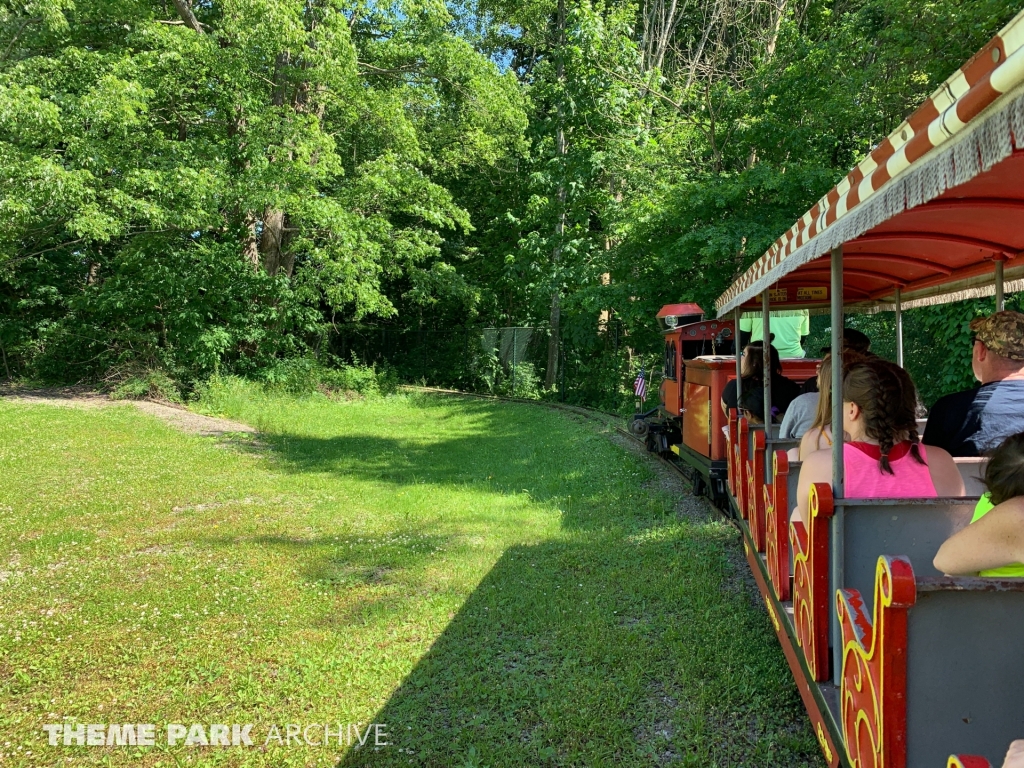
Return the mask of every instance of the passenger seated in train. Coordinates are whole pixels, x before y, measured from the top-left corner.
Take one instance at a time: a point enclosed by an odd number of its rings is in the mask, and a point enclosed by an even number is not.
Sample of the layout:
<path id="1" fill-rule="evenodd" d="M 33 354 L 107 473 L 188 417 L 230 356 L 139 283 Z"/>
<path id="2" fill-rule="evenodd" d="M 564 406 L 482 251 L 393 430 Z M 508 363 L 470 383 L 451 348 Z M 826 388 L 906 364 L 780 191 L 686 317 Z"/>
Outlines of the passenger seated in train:
<path id="1" fill-rule="evenodd" d="M 879 358 L 869 358 L 852 364 L 846 369 L 843 386 L 843 427 L 849 438 L 844 444 L 845 496 L 849 498 L 909 498 L 964 495 L 964 483 L 952 458 L 944 449 L 920 445 L 915 417 L 916 389 L 908 374 L 897 365 Z M 798 506 L 794 513 L 794 519 L 807 520 L 809 490 L 813 483 L 832 483 L 832 447 L 812 453 L 805 458 L 800 473 L 798 488 Z"/>
<path id="2" fill-rule="evenodd" d="M 1024 431 L 1024 313 L 1003 310 L 984 318 L 978 318 L 969 323 L 972 334 L 972 370 L 981 385 L 976 388 L 949 395 L 938 400 L 930 411 L 923 438 L 925 444 L 943 448 L 954 456 L 975 457 L 991 451 L 1009 435 Z"/>
<path id="3" fill-rule="evenodd" d="M 827 427 L 831 420 L 831 408 L 829 391 L 831 372 L 830 355 L 826 349 L 817 367 L 815 376 L 807 380 L 815 383 L 812 391 L 806 391 L 794 399 L 787 410 L 780 429 L 780 439 L 802 439 L 804 435 L 813 429 L 817 430 L 815 446 L 804 453 L 822 449 L 825 445 L 817 444 L 822 436 L 822 427 Z M 828 445 L 831 445 L 831 434 L 830 429 L 825 436 Z M 823 388 L 826 392 L 823 407 L 820 392 Z M 796 453 L 794 459 L 801 458 Z"/>
<path id="4" fill-rule="evenodd" d="M 771 381 L 773 422 L 780 419 L 790 404 L 799 393 L 799 385 L 782 375 L 782 367 L 778 352 L 774 346 L 770 346 L 772 375 Z M 741 361 L 742 390 L 750 388 L 759 390 L 763 388 L 763 342 L 757 341 L 749 344 L 744 348 Z M 728 415 L 730 408 L 737 408 L 736 381 L 732 380 L 727 383 L 723 391 L 721 405 L 724 412 Z"/>
<path id="5" fill-rule="evenodd" d="M 764 424 L 764 391 L 762 386 L 753 386 L 749 388 L 744 388 L 740 397 L 739 407 L 740 415 L 748 419 L 748 422 L 755 424 Z"/>
<path id="6" fill-rule="evenodd" d="M 853 328 L 844 328 L 843 337 L 844 354 L 852 351 L 860 356 L 873 355 L 870 351 L 871 341 L 867 335 Z M 811 377 L 805 381 L 801 389 L 802 394 L 819 392 L 819 385 L 817 377 Z M 831 354 L 831 346 L 823 346 L 820 351 L 820 357 L 824 357 Z"/>
<path id="7" fill-rule="evenodd" d="M 945 541 L 932 562 L 937 569 L 948 574 L 961 575 L 976 574 L 988 577 L 1024 577 L 1024 432 L 1005 439 L 992 454 L 986 468 L 984 481 L 988 491 L 979 502 L 970 525 Z"/>
<path id="8" fill-rule="evenodd" d="M 832 374 L 831 355 L 826 354 L 820 363 L 817 378 L 822 391 L 815 393 L 815 409 L 810 426 L 801 437 L 801 443 L 796 452 L 791 454 L 791 459 L 801 461 L 814 452 L 832 446 L 831 422 L 832 418 L 831 387 L 830 383 Z M 865 359 L 861 354 L 848 349 L 844 353 L 844 365 L 848 369 L 854 364 Z M 791 410 L 797 407 L 798 397 L 791 406 Z"/>
<path id="9" fill-rule="evenodd" d="M 800 439 L 811 427 L 814 423 L 819 400 L 819 390 L 828 384 L 821 381 L 822 364 L 824 360 L 817 365 L 816 375 L 810 379 L 816 383 L 813 391 L 805 391 L 794 399 L 787 410 L 781 424 L 779 437 L 783 439 Z"/>
<path id="10" fill-rule="evenodd" d="M 805 358 L 803 343 L 810 333 L 808 310 L 778 310 L 769 312 L 769 326 L 770 342 L 779 352 L 780 357 L 789 358 Z M 740 342 L 746 344 L 763 340 L 763 321 L 761 312 L 740 319 Z"/>

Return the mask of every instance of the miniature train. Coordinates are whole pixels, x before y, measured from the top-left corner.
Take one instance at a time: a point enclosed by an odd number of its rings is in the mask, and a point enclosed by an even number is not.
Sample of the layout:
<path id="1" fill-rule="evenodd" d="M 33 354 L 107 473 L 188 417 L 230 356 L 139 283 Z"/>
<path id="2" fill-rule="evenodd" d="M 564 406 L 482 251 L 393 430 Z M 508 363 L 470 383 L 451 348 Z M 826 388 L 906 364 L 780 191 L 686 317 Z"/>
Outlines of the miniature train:
<path id="1" fill-rule="evenodd" d="M 657 408 L 633 417 L 629 426 L 631 433 L 645 440 L 648 450 L 666 457 L 674 456 L 693 469 L 694 495 L 708 495 L 716 506 L 728 510 L 727 473 L 726 417 L 720 405 L 725 385 L 736 378 L 735 346 L 737 339 L 734 320 L 705 319 L 702 308 L 693 303 L 664 305 L 656 316 L 664 337 L 664 361 Z M 782 359 L 783 374 L 800 384 L 815 375 L 818 359 Z"/>
<path id="2" fill-rule="evenodd" d="M 707 319 L 696 305 L 668 305 L 657 314 L 665 335 L 665 367 L 659 409 L 635 417 L 631 429 L 659 453 L 672 453 L 695 470 L 697 491 L 706 489 L 740 529 L 746 557 L 828 766 L 837 768 L 987 768 L 999 764 L 1012 740 L 1024 738 L 1024 579 L 953 577 L 938 572 L 932 563 L 940 543 L 970 522 L 981 490 L 984 459 L 954 459 L 969 496 L 944 498 L 847 498 L 842 429 L 834 433 L 832 482 L 810 485 L 807 520 L 791 520 L 802 465 L 787 453 L 798 443 L 780 438 L 777 425 L 755 424 L 720 407 L 722 392 L 739 368 L 735 331 L 743 313 L 760 313 L 763 337 L 769 337 L 771 310 L 805 310 L 830 314 L 832 369 L 832 424 L 843 421 L 843 334 L 845 312 L 895 312 L 896 363 L 903 366 L 902 309 L 990 295 L 1002 310 L 1005 290 L 1024 291 L 1024 66 L 1024 12 L 1020 13 L 788 230 L 717 299 L 717 319 Z M 783 360 L 783 374 L 798 382 L 814 374 L 814 360 Z M 765 376 L 765 402 L 771 404 L 770 376 Z"/>

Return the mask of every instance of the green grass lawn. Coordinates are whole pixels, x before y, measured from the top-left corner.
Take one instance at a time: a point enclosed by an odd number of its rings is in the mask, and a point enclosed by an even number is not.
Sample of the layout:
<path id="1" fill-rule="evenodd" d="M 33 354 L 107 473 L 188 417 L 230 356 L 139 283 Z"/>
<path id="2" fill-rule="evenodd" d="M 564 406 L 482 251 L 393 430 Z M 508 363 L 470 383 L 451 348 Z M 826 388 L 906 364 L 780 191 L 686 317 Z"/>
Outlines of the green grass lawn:
<path id="1" fill-rule="evenodd" d="M 260 427 L 260 444 L 186 436 L 129 406 L 87 410 L 0 402 L 0 764 L 14 766 L 95 765 L 326 766 L 817 766 L 823 764 L 767 618 L 740 588 L 727 554 L 738 546 L 735 532 L 722 521 L 681 518 L 670 495 L 656 489 L 649 464 L 613 443 L 598 427 L 537 406 L 418 396 L 347 402 L 264 396 L 235 383 L 209 392 L 204 408 Z M 157 747 L 48 746 L 43 724 L 64 723 L 156 723 Z M 284 742 L 287 724 L 386 723 L 390 747 L 265 743 L 276 725 Z M 253 748 L 166 746 L 166 723 L 252 724 Z"/>

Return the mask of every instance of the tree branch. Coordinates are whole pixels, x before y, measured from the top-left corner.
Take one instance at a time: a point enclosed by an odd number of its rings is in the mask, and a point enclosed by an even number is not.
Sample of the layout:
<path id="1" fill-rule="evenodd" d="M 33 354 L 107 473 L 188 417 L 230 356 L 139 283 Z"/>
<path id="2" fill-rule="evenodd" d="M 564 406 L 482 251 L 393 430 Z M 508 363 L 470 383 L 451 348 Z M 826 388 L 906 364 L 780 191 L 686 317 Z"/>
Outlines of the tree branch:
<path id="1" fill-rule="evenodd" d="M 182 19 L 184 24 L 200 35 L 204 34 L 202 26 L 198 21 L 193 13 L 188 0 L 173 0 L 174 5 Z"/>

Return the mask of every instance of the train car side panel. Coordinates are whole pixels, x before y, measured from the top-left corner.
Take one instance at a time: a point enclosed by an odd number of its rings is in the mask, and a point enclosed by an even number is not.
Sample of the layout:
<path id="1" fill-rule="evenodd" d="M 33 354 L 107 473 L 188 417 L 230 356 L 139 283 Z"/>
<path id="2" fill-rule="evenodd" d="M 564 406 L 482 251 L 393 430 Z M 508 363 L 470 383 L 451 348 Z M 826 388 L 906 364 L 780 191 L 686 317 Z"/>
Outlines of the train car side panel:
<path id="1" fill-rule="evenodd" d="M 684 399 L 683 428 L 684 444 L 706 457 L 711 458 L 712 452 L 711 412 L 710 408 L 711 400 L 709 387 L 703 384 L 686 381 Z"/>

